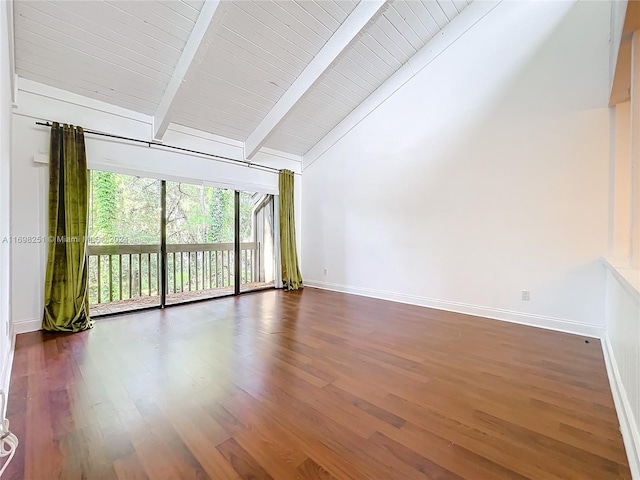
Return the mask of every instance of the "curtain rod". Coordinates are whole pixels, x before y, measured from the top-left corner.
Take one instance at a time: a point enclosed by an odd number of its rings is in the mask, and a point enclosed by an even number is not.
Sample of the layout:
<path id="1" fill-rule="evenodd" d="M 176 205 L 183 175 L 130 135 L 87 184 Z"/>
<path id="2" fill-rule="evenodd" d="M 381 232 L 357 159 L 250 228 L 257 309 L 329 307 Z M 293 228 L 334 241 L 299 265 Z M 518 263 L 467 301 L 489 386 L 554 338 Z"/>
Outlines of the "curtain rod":
<path id="1" fill-rule="evenodd" d="M 112 138 L 122 140 L 145 144 L 150 148 L 154 146 L 166 148 L 195 154 L 210 157 L 228 162 L 231 162 L 247 166 L 248 167 L 262 169 L 279 173 L 281 170 L 273 167 L 265 166 L 227 157 L 185 148 L 165 144 L 158 142 L 139 139 L 112 134 L 87 129 L 83 129 L 84 133 Z M 52 123 L 49 121 L 36 121 L 35 125 L 51 127 Z"/>

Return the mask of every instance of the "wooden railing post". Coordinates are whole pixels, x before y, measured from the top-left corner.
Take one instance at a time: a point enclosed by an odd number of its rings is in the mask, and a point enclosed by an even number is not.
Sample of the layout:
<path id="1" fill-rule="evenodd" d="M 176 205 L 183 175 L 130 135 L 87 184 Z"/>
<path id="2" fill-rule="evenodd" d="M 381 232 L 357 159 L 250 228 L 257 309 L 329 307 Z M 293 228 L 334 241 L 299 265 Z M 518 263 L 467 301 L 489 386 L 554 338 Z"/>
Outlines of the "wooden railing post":
<path id="1" fill-rule="evenodd" d="M 235 272 L 235 259 L 234 244 L 229 242 L 206 244 L 168 244 L 166 256 L 167 260 L 166 271 L 173 273 L 173 281 L 169 282 L 168 273 L 165 288 L 167 293 L 175 294 L 212 289 L 232 287 L 232 277 L 238 285 L 254 283 L 258 276 L 259 243 L 254 242 L 240 243 L 238 268 Z M 95 296 L 94 284 L 97 288 L 97 303 L 105 303 L 125 300 L 124 295 L 128 289 L 128 299 L 145 296 L 161 295 L 162 288 L 162 253 L 159 245 L 89 245 L 87 252 L 90 268 L 90 286 Z M 143 294 L 143 274 L 148 284 Z M 108 287 L 108 293 L 103 291 L 103 279 Z M 125 254 L 128 258 L 127 263 L 122 259 Z M 189 288 L 185 290 L 185 276 Z M 145 273 L 143 259 L 147 261 Z M 92 305 L 96 297 L 92 295 L 91 299 Z M 115 276 L 119 284 L 114 285 Z M 155 268 L 151 259 L 156 261 Z M 128 280 L 128 287 L 123 283 Z M 168 286 L 173 283 L 173 290 Z M 125 265 L 129 271 L 124 271 Z"/>

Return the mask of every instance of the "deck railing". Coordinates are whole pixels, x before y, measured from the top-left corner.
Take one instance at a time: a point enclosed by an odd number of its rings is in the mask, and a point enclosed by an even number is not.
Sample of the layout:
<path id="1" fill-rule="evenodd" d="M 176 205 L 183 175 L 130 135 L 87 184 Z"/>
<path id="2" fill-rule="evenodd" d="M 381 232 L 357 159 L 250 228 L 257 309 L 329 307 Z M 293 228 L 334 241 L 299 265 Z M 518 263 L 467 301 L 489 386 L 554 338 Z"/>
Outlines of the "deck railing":
<path id="1" fill-rule="evenodd" d="M 89 245 L 88 249 L 89 271 L 89 299 L 91 304 L 98 304 L 146 296 L 160 296 L 160 283 L 161 253 L 159 245 Z M 230 287 L 235 283 L 234 260 L 234 243 L 214 243 L 210 244 L 167 244 L 167 295 L 195 291 Z M 241 243 L 240 278 L 240 285 L 257 281 L 257 273 L 259 269 L 259 244 L 253 242 Z"/>

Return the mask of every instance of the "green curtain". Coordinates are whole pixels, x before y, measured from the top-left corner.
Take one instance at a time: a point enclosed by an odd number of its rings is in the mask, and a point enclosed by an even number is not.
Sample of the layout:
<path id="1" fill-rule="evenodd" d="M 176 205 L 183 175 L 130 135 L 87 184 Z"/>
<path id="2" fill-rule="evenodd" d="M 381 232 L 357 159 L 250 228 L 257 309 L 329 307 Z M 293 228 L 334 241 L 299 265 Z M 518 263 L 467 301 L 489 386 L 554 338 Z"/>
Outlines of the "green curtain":
<path id="1" fill-rule="evenodd" d="M 45 298 L 42 328 L 48 331 L 78 332 L 93 327 L 89 316 L 88 293 L 88 263 L 86 255 L 88 204 L 88 175 L 83 128 L 53 123 L 51 132 L 49 171 L 48 231 L 49 235 L 48 252 L 44 293 Z"/>
<path id="2" fill-rule="evenodd" d="M 296 290 L 303 287 L 302 279 L 299 268 L 296 246 L 295 221 L 294 212 L 294 175 L 292 171 L 288 170 L 281 170 L 279 176 L 279 196 L 280 218 L 280 249 L 282 272 L 283 287 L 287 290 Z"/>

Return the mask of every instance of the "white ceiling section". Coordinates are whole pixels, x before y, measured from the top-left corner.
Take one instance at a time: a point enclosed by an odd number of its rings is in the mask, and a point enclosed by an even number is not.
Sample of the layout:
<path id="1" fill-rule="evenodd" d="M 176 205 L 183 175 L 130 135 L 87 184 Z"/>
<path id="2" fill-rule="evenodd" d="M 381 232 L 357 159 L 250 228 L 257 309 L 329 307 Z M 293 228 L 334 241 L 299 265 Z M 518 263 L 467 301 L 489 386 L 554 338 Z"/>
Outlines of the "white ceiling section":
<path id="1" fill-rule="evenodd" d="M 14 2 L 16 72 L 19 76 L 147 114 L 154 113 L 162 97 L 204 1 L 117 1 L 109 2 L 101 0 L 87 1 L 62 0 L 58 1 L 24 0 Z"/>
<path id="2" fill-rule="evenodd" d="M 371 25 L 364 31 L 362 35 L 296 106 L 264 145 L 268 147 L 303 155 L 397 70 L 414 54 L 467 6 L 467 1 L 432 0 L 428 1 L 396 1 Z"/>
<path id="3" fill-rule="evenodd" d="M 325 0 L 317 3 L 309 0 L 301 2 L 286 1 L 242 0 L 228 5 L 220 27 L 196 78 L 187 93 L 186 100 L 177 114 L 174 121 L 183 125 L 239 140 L 245 140 L 317 54 L 355 7 L 357 2 Z"/>
<path id="4" fill-rule="evenodd" d="M 19 76 L 156 117 L 161 110 L 163 126 L 170 122 L 252 144 L 253 151 L 262 146 L 302 156 L 320 140 L 467 6 L 471 0 L 395 0 L 370 10 L 363 16 L 356 0 L 223 0 L 215 15 L 211 14 L 212 8 L 203 8 L 204 0 L 91 0 L 14 0 L 16 71 Z M 300 91 L 300 80 L 339 37 L 344 44 L 333 50 L 336 57 Z M 345 33 L 346 25 L 358 25 L 356 29 Z M 288 97 L 293 99 L 283 111 L 282 104 Z M 171 109 L 160 108 L 169 98 Z M 265 125 L 272 116 L 276 120 L 265 130 Z M 191 63 L 185 67 L 185 58 Z"/>

